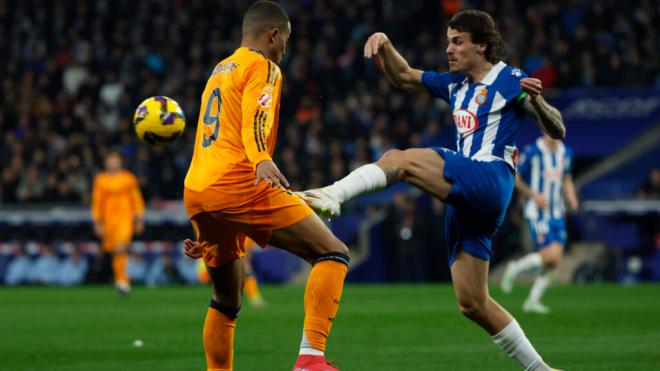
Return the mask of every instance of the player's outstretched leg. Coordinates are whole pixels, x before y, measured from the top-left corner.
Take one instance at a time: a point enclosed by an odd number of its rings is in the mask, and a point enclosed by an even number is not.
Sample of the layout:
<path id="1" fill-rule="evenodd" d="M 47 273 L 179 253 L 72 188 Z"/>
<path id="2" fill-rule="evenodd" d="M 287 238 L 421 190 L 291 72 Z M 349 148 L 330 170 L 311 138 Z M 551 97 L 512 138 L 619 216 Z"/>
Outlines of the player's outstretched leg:
<path id="1" fill-rule="evenodd" d="M 441 200 L 445 200 L 452 186 L 443 176 L 444 166 L 444 159 L 435 151 L 429 148 L 415 148 L 403 151 L 399 150 L 391 150 L 386 152 L 377 162 L 361 166 L 340 180 L 327 187 L 300 192 L 296 194 L 302 199 L 323 218 L 330 218 L 337 217 L 340 213 L 340 204 L 359 195 L 378 191 L 398 181 L 404 181 L 419 188 Z"/>
<path id="2" fill-rule="evenodd" d="M 540 272 L 543 270 L 543 261 L 540 253 L 536 252 L 532 252 L 517 260 L 508 263 L 500 285 L 503 292 L 508 294 L 512 291 L 515 280 L 519 275 L 526 274 L 532 274 Z"/>
<path id="3" fill-rule="evenodd" d="M 218 267 L 207 267 L 213 284 L 214 294 L 209 306 L 204 324 L 203 339 L 208 371 L 229 371 L 233 369 L 234 332 L 236 325 L 236 320 L 241 304 L 241 291 L 243 286 L 244 266 L 243 257 L 224 264 Z"/>
<path id="4" fill-rule="evenodd" d="M 461 251 L 452 265 L 451 270 L 455 292 L 461 312 L 467 317 L 478 324 L 487 331 L 496 345 L 522 368 L 529 371 L 543 371 L 552 370 L 543 360 L 534 348 L 515 319 L 503 308 L 489 296 L 487 283 L 488 273 L 488 261 L 479 259 Z"/>
<path id="5" fill-rule="evenodd" d="M 317 215 L 312 214 L 301 221 L 288 227 L 274 231 L 271 240 L 272 244 L 292 252 L 313 264 L 307 283 L 304 296 L 305 315 L 302 339 L 298 358 L 293 370 L 322 371 L 338 370 L 325 360 L 326 345 L 333 321 L 337 313 L 343 289 L 344 280 L 347 273 L 349 260 L 347 247 L 329 231 Z"/>

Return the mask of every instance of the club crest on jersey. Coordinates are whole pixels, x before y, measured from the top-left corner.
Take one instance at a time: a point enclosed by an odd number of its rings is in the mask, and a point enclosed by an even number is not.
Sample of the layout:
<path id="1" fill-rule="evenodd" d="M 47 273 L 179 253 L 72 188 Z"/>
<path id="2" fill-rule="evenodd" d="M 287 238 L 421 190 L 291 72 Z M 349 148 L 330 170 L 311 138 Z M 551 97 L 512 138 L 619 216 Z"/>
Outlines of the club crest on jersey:
<path id="1" fill-rule="evenodd" d="M 261 108 L 269 108 L 272 100 L 272 96 L 269 94 L 263 91 L 257 100 L 258 103 Z"/>
<path id="2" fill-rule="evenodd" d="M 453 115 L 457 130 L 459 134 L 464 135 L 474 132 L 479 126 L 479 122 L 477 116 L 471 112 L 463 109 L 458 110 L 454 111 Z"/>
<path id="3" fill-rule="evenodd" d="M 481 90 L 481 91 L 474 99 L 476 104 L 479 105 L 480 105 L 484 104 L 487 100 L 487 89 L 485 88 Z"/>

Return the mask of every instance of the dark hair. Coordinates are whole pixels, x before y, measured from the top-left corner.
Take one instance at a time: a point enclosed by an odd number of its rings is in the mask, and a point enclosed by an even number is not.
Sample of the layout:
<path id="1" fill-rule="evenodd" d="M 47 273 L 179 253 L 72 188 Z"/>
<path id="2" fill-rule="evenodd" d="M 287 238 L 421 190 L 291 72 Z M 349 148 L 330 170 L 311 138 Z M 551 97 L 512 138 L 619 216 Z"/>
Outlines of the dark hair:
<path id="1" fill-rule="evenodd" d="M 452 17 L 448 23 L 448 27 L 461 32 L 466 32 L 470 33 L 472 43 L 483 43 L 487 45 L 485 53 L 485 58 L 492 63 L 496 63 L 504 58 L 505 50 L 505 44 L 492 17 L 487 12 L 476 10 L 466 10 L 458 13 Z"/>
<path id="2" fill-rule="evenodd" d="M 247 10 L 243 18 L 242 31 L 243 34 L 258 34 L 270 28 L 275 27 L 279 29 L 285 29 L 290 20 L 283 8 L 278 4 L 272 1 L 258 1 L 250 6 Z"/>

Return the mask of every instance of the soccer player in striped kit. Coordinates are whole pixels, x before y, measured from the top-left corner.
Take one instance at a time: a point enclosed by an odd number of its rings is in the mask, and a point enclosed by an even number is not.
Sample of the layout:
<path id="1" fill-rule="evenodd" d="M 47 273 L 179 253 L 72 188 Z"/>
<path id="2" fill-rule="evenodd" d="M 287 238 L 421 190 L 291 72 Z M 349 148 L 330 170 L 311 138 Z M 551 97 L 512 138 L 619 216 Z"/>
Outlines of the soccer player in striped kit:
<path id="1" fill-rule="evenodd" d="M 411 67 L 396 50 L 386 35 L 378 32 L 370 36 L 365 45 L 364 54 L 366 58 L 375 57 L 392 83 L 400 89 L 430 94 L 446 101 L 451 105 L 457 130 L 457 151 L 437 147 L 387 151 L 377 162 L 359 167 L 344 178 L 327 187 L 303 192 L 299 194 L 315 211 L 326 216 L 339 215 L 341 202 L 365 193 L 377 191 L 399 181 L 404 181 L 417 187 L 447 204 L 446 230 L 449 261 L 455 292 L 461 312 L 488 332 L 496 344 L 525 370 L 551 370 L 534 348 L 514 318 L 489 296 L 487 284 L 492 235 L 502 222 L 513 191 L 517 151 L 514 140 L 526 114 L 532 117 L 542 129 L 554 138 L 564 138 L 565 130 L 560 113 L 541 97 L 542 84 L 540 80 L 526 77 L 525 73 L 504 63 L 504 43 L 492 18 L 486 12 L 470 10 L 458 13 L 449 21 L 446 35 L 449 72 L 422 71 Z"/>
<path id="2" fill-rule="evenodd" d="M 577 210 L 578 202 L 571 174 L 573 152 L 562 142 L 545 135 L 525 147 L 520 157 L 516 187 L 520 193 L 526 197 L 524 215 L 528 225 L 531 238 L 537 251 L 532 252 L 518 260 L 509 263 L 501 283 L 502 290 L 507 294 L 512 291 L 515 278 L 522 274 L 538 274 L 531 290 L 523 305 L 523 311 L 544 314 L 549 313 L 549 308 L 542 304 L 540 300 L 549 283 L 548 271 L 555 269 L 561 261 L 567 238 L 564 201 L 573 210 Z"/>

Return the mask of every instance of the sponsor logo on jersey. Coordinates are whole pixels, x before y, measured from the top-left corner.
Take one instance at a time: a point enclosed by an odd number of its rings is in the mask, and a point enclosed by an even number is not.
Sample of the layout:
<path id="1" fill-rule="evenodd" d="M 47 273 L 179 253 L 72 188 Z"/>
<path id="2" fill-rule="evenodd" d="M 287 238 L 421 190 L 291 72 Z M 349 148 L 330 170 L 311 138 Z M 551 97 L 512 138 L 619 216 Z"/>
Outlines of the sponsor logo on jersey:
<path id="1" fill-rule="evenodd" d="M 229 73 L 239 67 L 239 64 L 230 61 L 216 66 L 211 74 L 214 75 L 221 72 Z"/>
<path id="2" fill-rule="evenodd" d="M 454 111 L 453 115 L 457 130 L 459 134 L 464 135 L 474 132 L 479 126 L 479 122 L 477 116 L 471 112 L 463 109 L 458 110 Z"/>
<path id="3" fill-rule="evenodd" d="M 522 75 L 522 71 L 518 68 L 513 68 L 511 71 L 511 75 L 518 77 L 521 77 Z"/>
<path id="4" fill-rule="evenodd" d="M 269 108 L 272 100 L 272 96 L 268 93 L 264 92 L 263 91 L 257 100 L 258 103 L 261 108 Z"/>
<path id="5" fill-rule="evenodd" d="M 485 88 L 480 91 L 480 92 L 474 99 L 476 104 L 479 105 L 486 103 L 487 99 L 487 89 Z"/>

